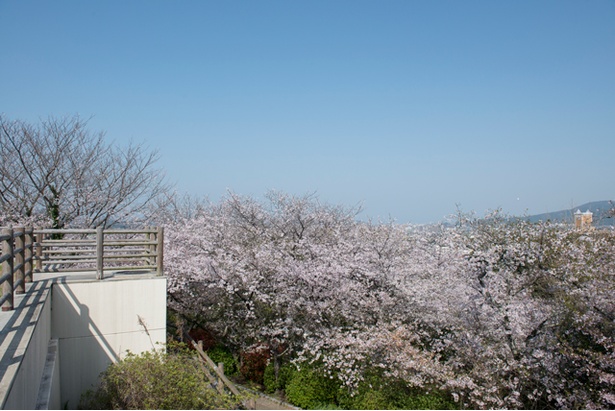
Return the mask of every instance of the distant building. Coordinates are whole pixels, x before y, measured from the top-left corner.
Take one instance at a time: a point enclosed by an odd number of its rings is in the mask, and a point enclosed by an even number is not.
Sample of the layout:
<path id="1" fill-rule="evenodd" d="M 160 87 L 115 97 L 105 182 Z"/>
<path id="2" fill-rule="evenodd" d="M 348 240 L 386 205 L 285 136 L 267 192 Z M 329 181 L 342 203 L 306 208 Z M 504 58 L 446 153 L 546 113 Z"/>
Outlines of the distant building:
<path id="1" fill-rule="evenodd" d="M 593 213 L 588 210 L 586 212 L 582 212 L 578 209 L 574 214 L 574 219 L 575 227 L 578 229 L 587 229 L 592 227 Z"/>

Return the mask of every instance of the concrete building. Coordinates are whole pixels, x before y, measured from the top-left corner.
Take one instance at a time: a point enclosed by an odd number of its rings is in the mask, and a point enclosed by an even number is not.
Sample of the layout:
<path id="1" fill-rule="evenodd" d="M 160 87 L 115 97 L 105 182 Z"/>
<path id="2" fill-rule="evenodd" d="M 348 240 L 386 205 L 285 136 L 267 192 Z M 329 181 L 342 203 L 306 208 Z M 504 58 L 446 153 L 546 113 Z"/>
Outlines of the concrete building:
<path id="1" fill-rule="evenodd" d="M 575 228 L 580 229 L 588 229 L 592 227 L 593 213 L 588 210 L 586 212 L 582 212 L 579 210 L 577 210 L 574 215 Z"/>

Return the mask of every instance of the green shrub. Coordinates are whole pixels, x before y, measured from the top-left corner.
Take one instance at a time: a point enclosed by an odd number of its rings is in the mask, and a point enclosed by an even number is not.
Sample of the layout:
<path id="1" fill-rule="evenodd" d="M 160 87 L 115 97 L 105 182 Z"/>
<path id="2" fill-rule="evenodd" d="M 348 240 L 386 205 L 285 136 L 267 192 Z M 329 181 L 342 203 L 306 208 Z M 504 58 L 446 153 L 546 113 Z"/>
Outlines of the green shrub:
<path id="1" fill-rule="evenodd" d="M 224 363 L 224 371 L 225 375 L 230 376 L 236 376 L 239 372 L 239 366 L 237 361 L 230 351 L 226 348 L 221 346 L 215 346 L 215 347 L 207 351 L 208 355 L 216 365 L 219 363 Z"/>
<path id="2" fill-rule="evenodd" d="M 340 403 L 344 404 L 342 408 L 349 409 L 365 410 L 386 409 L 392 409 L 396 408 L 392 403 L 390 397 L 389 399 L 383 390 L 368 389 L 358 392 L 352 397 L 344 395 L 339 397 Z"/>
<path id="3" fill-rule="evenodd" d="M 284 390 L 286 386 L 292 378 L 297 369 L 294 365 L 286 364 L 281 366 L 278 373 L 278 377 L 276 381 L 275 374 L 274 365 L 271 361 L 265 369 L 264 376 L 264 381 L 265 391 L 268 393 L 273 393 L 279 390 Z"/>
<path id="4" fill-rule="evenodd" d="M 319 370 L 307 367 L 303 367 L 295 372 L 285 388 L 286 397 L 290 402 L 299 407 L 307 409 L 316 409 L 324 406 L 328 408 L 331 405 L 336 404 L 336 398 L 339 388 L 339 384 L 337 380 L 326 376 Z"/>
<path id="5" fill-rule="evenodd" d="M 446 409 L 450 410 L 459 408 L 454 403 L 443 394 L 439 392 L 431 392 L 429 393 L 416 393 L 406 396 L 404 400 L 400 401 L 400 405 L 402 409 L 424 409 L 439 410 Z"/>
<path id="6" fill-rule="evenodd" d="M 426 392 L 422 390 L 409 388 L 403 381 L 388 379 L 377 373 L 366 376 L 365 380 L 361 383 L 356 391 L 351 394 L 347 389 L 342 387 L 339 391 L 337 401 L 341 408 L 348 409 L 363 409 L 367 410 L 376 409 L 456 409 L 455 403 L 450 400 L 445 394 L 438 391 Z"/>
<path id="7" fill-rule="evenodd" d="M 265 389 L 265 392 L 269 393 L 273 393 L 279 389 L 279 385 L 277 380 L 275 376 L 274 363 L 270 362 L 265 369 L 263 377 L 263 381 Z"/>
<path id="8" fill-rule="evenodd" d="M 206 409 L 237 408 L 237 403 L 232 401 L 229 396 L 221 395 L 209 386 L 208 382 L 195 359 L 189 354 L 185 352 L 169 354 L 162 352 L 146 352 L 139 355 L 128 353 L 127 357 L 115 364 L 110 365 L 107 370 L 102 373 L 99 386 L 94 390 L 90 390 L 82 396 L 79 407 L 83 409 Z"/>

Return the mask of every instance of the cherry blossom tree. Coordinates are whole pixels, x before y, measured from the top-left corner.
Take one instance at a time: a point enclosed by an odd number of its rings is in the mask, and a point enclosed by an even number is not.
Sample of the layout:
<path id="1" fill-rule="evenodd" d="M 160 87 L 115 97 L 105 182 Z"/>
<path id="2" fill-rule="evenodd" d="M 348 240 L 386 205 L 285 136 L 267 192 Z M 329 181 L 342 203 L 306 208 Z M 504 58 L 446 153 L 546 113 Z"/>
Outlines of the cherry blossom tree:
<path id="1" fill-rule="evenodd" d="M 356 221 L 356 210 L 321 204 L 315 196 L 296 197 L 272 191 L 265 202 L 230 194 L 217 204 L 198 202 L 197 210 L 171 215 L 167 220 L 167 265 L 172 309 L 210 329 L 234 350 L 268 349 L 277 373 L 280 364 L 291 360 L 300 367 L 307 362 L 335 380 L 351 394 L 365 384 L 367 375 L 376 375 L 412 390 L 437 391 L 458 402 L 461 408 L 612 408 L 614 377 L 613 287 L 615 232 L 606 230 L 581 232 L 565 226 L 513 220 L 496 212 L 483 218 L 460 215 L 457 225 L 417 226 Z"/>

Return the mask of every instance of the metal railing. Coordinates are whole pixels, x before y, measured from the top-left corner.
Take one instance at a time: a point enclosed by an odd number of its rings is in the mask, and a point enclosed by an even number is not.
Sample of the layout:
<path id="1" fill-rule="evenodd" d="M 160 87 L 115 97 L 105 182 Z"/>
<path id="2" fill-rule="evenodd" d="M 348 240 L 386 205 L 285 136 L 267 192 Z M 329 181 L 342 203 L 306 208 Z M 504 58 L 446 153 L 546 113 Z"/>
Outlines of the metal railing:
<path id="1" fill-rule="evenodd" d="M 155 271 L 157 275 L 163 275 L 163 249 L 164 233 L 162 227 L 150 227 L 138 230 L 126 229 L 104 229 L 100 227 L 96 229 L 36 229 L 21 227 L 0 229 L 1 254 L 0 259 L 2 266 L 0 281 L 2 292 L 0 303 L 3 311 L 13 310 L 13 295 L 25 293 L 25 284 L 33 280 L 33 272 L 44 272 L 96 271 L 96 279 L 103 279 L 104 270 L 112 269 L 117 271 L 140 270 Z"/>
<path id="2" fill-rule="evenodd" d="M 0 305 L 3 311 L 13 310 L 13 298 L 14 294 L 21 294 L 25 293 L 25 284 L 32 281 L 33 243 L 33 230 L 22 227 L 15 228 L 3 228 L 0 232 L 0 239 L 2 246 L 2 250 L 0 256 L 0 261 L 2 264 L 2 270 L 0 278 L 0 283 L 2 286 L 2 295 L 0 298 Z"/>

